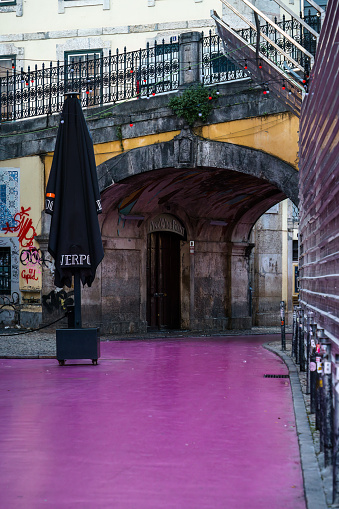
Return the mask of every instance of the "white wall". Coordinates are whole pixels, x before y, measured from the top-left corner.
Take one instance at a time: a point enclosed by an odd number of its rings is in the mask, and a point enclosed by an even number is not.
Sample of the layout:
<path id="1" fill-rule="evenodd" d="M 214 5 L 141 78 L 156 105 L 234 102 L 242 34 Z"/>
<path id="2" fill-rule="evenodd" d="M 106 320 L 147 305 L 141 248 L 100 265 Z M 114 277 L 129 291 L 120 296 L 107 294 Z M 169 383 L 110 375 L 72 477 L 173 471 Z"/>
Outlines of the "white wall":
<path id="1" fill-rule="evenodd" d="M 17 67 L 34 66 L 36 62 L 40 66 L 44 60 L 47 65 L 50 61 L 63 60 L 63 51 L 104 48 L 104 55 L 111 49 L 114 53 L 118 47 L 122 53 L 125 45 L 128 51 L 146 47 L 147 42 L 153 43 L 154 39 L 160 40 L 164 37 L 167 42 L 171 36 L 177 35 L 184 31 L 199 31 L 204 30 L 207 36 L 210 28 L 214 29 L 214 23 L 210 16 L 210 12 L 213 8 L 229 22 L 233 19 L 235 24 L 239 21 L 231 17 L 228 9 L 218 0 L 127 0 L 123 2 L 115 0 L 17 0 L 17 6 L 0 6 L 0 56 L 15 55 L 17 59 Z M 254 0 L 257 6 L 272 16 L 280 11 L 273 0 Z M 244 10 L 241 0 L 230 0 L 239 10 Z"/>

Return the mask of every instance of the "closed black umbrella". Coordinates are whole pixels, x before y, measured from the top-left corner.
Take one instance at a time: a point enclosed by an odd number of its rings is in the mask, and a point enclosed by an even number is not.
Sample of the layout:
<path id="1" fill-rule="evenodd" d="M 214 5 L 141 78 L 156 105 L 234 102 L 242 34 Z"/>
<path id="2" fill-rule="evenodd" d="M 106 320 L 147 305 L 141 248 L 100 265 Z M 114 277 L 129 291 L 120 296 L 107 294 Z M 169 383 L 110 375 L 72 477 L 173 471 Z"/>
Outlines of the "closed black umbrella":
<path id="1" fill-rule="evenodd" d="M 66 95 L 59 128 L 51 170 L 46 190 L 46 203 L 45 212 L 52 215 L 49 239 L 48 250 L 55 260 L 55 277 L 54 282 L 57 287 L 70 286 L 74 275 L 75 316 L 75 327 L 81 327 L 80 281 L 90 287 L 95 277 L 96 270 L 104 255 L 98 219 L 98 214 L 102 212 L 101 207 L 92 139 L 88 130 L 77 94 L 71 93 Z"/>
<path id="2" fill-rule="evenodd" d="M 100 196 L 92 141 L 76 94 L 69 94 L 65 101 L 61 121 L 58 132 L 52 166 L 46 190 L 46 213 L 52 215 L 48 249 L 55 261 L 55 285 L 59 287 L 66 286 L 71 287 L 73 275 L 78 271 L 82 282 L 90 287 L 95 277 L 96 269 L 104 255 L 97 214 L 101 213 Z"/>

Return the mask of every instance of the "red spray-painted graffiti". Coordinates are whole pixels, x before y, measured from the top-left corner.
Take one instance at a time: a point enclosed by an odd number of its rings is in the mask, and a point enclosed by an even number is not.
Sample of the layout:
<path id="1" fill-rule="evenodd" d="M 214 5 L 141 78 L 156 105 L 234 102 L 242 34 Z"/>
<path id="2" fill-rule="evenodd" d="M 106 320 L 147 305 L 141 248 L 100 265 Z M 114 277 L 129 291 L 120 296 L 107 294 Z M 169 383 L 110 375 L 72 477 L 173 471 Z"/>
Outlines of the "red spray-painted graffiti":
<path id="1" fill-rule="evenodd" d="M 13 227 L 6 222 L 6 227 L 1 229 L 6 233 L 4 234 L 18 232 L 18 237 L 20 246 L 25 248 L 33 246 L 33 242 L 34 238 L 37 234 L 28 213 L 31 209 L 30 207 L 26 209 L 23 207 L 21 207 L 21 211 L 14 215 L 14 220 L 18 225 Z"/>
<path id="2" fill-rule="evenodd" d="M 25 278 L 27 285 L 29 281 L 38 281 L 39 278 L 38 277 L 36 274 L 36 270 L 31 268 L 30 268 L 27 273 L 26 269 L 22 270 L 21 275 L 21 276 L 24 280 Z"/>

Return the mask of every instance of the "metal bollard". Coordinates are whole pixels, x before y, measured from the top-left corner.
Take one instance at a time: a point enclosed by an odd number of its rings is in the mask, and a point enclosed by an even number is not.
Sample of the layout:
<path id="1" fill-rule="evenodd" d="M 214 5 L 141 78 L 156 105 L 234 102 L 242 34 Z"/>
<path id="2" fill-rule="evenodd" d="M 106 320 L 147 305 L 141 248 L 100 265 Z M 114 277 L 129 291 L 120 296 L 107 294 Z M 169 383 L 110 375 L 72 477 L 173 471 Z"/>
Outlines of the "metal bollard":
<path id="1" fill-rule="evenodd" d="M 293 317 L 292 336 L 292 357 L 295 357 L 295 349 L 296 331 L 296 322 L 297 306 L 294 306 L 293 311 Z"/>
<path id="2" fill-rule="evenodd" d="M 280 304 L 280 308 L 281 328 L 281 350 L 284 351 L 286 350 L 286 344 L 285 325 L 285 310 L 286 306 L 285 301 L 281 301 Z"/>
<path id="3" fill-rule="evenodd" d="M 317 372 L 317 365 L 316 342 L 316 337 L 317 325 L 313 323 L 311 324 L 310 339 L 310 413 L 316 413 L 316 394 Z"/>
<path id="4" fill-rule="evenodd" d="M 300 311 L 301 309 L 298 305 L 296 312 L 296 328 L 295 347 L 295 360 L 296 364 L 299 364 L 300 360 L 299 340 L 300 326 L 299 328 L 300 318 Z"/>
<path id="5" fill-rule="evenodd" d="M 315 399 L 315 403 L 316 429 L 320 431 L 321 423 L 321 413 L 320 408 L 321 398 L 322 380 L 321 376 L 322 370 L 322 359 L 320 353 L 320 345 L 317 337 L 316 348 L 316 384 Z M 317 331 L 318 334 L 318 328 Z"/>
<path id="6" fill-rule="evenodd" d="M 333 452 L 333 495 L 332 504 L 339 504 L 339 453 L 338 455 L 339 447 L 339 356 L 337 353 L 335 363 L 336 370 L 335 375 L 335 387 L 334 396 L 335 400 L 334 415 Z"/>
<path id="7" fill-rule="evenodd" d="M 322 379 L 323 384 L 322 391 L 323 408 L 322 409 L 322 423 L 323 439 L 322 439 L 324 451 L 324 463 L 326 467 L 332 464 L 333 429 L 333 416 L 332 393 L 332 374 L 331 351 L 331 343 L 324 333 L 324 329 L 320 329 L 318 336 L 320 341 L 323 364 Z"/>
<path id="8" fill-rule="evenodd" d="M 305 338 L 306 342 L 306 347 L 305 345 L 306 353 L 306 394 L 310 394 L 310 357 L 311 349 L 310 351 L 311 344 L 311 340 L 312 330 L 311 326 L 313 322 L 314 318 L 314 314 L 311 310 L 307 314 L 307 322 Z"/>

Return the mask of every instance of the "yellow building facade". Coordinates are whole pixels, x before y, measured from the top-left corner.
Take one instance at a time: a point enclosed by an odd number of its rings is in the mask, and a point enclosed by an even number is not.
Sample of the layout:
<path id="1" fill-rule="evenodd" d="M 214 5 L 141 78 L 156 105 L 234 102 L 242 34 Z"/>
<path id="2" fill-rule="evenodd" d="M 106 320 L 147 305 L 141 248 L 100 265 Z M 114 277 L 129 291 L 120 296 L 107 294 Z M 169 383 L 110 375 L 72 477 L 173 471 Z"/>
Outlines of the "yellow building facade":
<path id="1" fill-rule="evenodd" d="M 209 16 L 211 8 L 222 11 L 220 0 L 130 0 L 118 9 L 115 0 L 50 0 L 42 3 L 38 0 L 0 2 L 0 19 L 7 21 L 0 23 L 0 72 L 3 76 L 14 65 L 19 69 L 38 64 L 39 69 L 43 64 L 96 54 L 106 56 L 117 47 L 133 50 L 143 47 L 148 43 L 175 40 L 180 33 L 214 29 L 214 23 Z M 2 210 L 0 236 L 1 259 L 6 271 L 3 287 L 10 282 L 3 305 L 0 322 L 16 322 L 17 304 L 20 303 L 21 325 L 34 326 L 40 323 L 43 300 L 49 299 L 42 288 L 42 269 L 53 272 L 53 262 L 47 252 L 40 250 L 39 237 L 42 231 L 44 192 L 52 162 L 53 152 L 47 152 L 39 155 L 1 160 L 0 165 Z M 298 119 L 290 113 L 276 113 L 207 124 L 195 129 L 194 134 L 202 138 L 251 148 L 271 154 L 297 169 L 298 161 Z M 128 150 L 172 140 L 181 130 L 170 130 L 156 133 L 134 136 L 129 134 L 118 140 L 95 144 L 94 148 L 97 166 Z M 289 301 L 290 297 L 290 265 L 288 251 L 287 205 L 282 205 L 280 211 L 282 215 L 281 231 L 283 251 L 281 299 Z M 269 2 L 262 1 L 262 9 Z M 20 129 L 20 120 L 15 125 Z"/>

